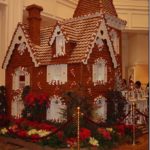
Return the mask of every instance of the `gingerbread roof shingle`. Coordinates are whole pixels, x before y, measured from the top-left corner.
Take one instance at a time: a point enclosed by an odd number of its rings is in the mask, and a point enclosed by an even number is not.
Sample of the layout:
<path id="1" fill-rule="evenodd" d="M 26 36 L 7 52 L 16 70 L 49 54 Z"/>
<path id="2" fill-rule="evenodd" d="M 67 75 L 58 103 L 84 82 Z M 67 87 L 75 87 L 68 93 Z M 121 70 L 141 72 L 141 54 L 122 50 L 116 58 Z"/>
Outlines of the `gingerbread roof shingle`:
<path id="1" fill-rule="evenodd" d="M 74 12 L 74 15 L 72 16 L 76 17 L 89 14 L 97 12 L 102 12 L 107 13 L 112 15 L 117 16 L 117 14 L 114 6 L 112 0 L 79 0 L 77 7 Z"/>
<path id="2" fill-rule="evenodd" d="M 52 58 L 52 54 L 51 47 L 48 46 L 46 47 L 42 45 L 43 43 L 41 42 L 41 48 L 37 52 L 37 53 L 41 53 L 43 54 L 38 54 L 38 57 L 40 61 L 40 64 L 59 63 L 58 60 L 61 61 L 61 60 L 66 62 L 64 63 L 75 63 L 82 62 L 87 56 L 88 51 L 88 47 L 94 39 L 92 35 L 96 33 L 99 26 L 98 26 L 102 20 L 103 15 L 101 15 L 98 13 L 97 13 L 92 16 L 88 16 L 71 19 L 66 20 L 59 23 L 59 24 L 61 27 L 61 28 L 67 37 L 68 38 L 70 38 L 67 40 L 76 41 L 77 44 L 75 48 L 73 49 L 71 54 L 67 57 L 61 58 L 63 59 L 57 58 Z M 41 51 L 43 50 L 44 51 L 46 50 L 48 52 L 49 58 L 46 56 L 46 57 L 43 55 L 48 55 L 44 52 Z M 42 36 L 41 36 L 41 40 L 42 42 L 43 41 L 43 37 L 46 40 L 48 40 Z M 41 33 L 41 35 L 45 35 L 42 33 Z M 49 41 L 45 42 L 48 43 L 48 42 Z M 95 25 L 98 24 L 97 26 Z"/>
<path id="3" fill-rule="evenodd" d="M 29 32 L 28 30 L 28 26 L 24 25 L 20 25 L 22 30 L 25 35 L 26 40 L 28 41 L 28 45 L 30 46 L 30 55 L 35 65 L 35 66 L 44 65 L 54 64 L 67 63 L 74 63 L 85 62 L 88 58 L 91 52 L 92 44 L 96 37 L 96 35 L 100 26 L 102 22 L 106 21 L 105 16 L 103 13 L 93 13 L 95 14 L 86 15 L 84 16 L 67 19 L 63 21 L 56 23 L 56 25 L 43 28 L 41 28 L 40 39 L 41 43 L 40 46 L 33 44 L 30 38 Z M 59 25 L 67 41 L 72 41 L 76 42 L 76 45 L 69 54 L 62 57 L 53 58 L 52 54 L 52 47 L 50 44 L 50 40 L 52 39 L 53 33 L 57 25 Z M 10 57 L 10 53 L 8 52 L 4 61 L 4 64 L 7 59 L 7 63 Z M 111 47 L 111 51 L 110 53 L 112 58 L 113 51 Z M 113 62 L 115 63 L 115 58 L 113 58 Z M 108 43 L 111 43 L 110 39 L 108 38 L 110 42 Z M 8 49 L 8 51 L 12 51 L 10 50 Z"/>

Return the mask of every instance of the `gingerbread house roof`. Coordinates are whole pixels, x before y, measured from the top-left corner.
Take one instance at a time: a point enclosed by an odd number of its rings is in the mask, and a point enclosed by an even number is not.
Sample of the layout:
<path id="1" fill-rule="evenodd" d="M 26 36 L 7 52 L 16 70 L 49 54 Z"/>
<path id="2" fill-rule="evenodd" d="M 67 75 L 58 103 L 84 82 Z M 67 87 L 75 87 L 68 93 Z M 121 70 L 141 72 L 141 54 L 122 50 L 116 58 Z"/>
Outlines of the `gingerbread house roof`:
<path id="1" fill-rule="evenodd" d="M 86 64 L 89 58 L 95 43 L 98 36 L 102 39 L 106 39 L 112 61 L 115 67 L 117 66 L 117 62 L 113 45 L 110 37 L 109 30 L 109 26 L 120 30 L 124 29 L 126 22 L 118 18 L 116 11 L 112 2 L 112 0 L 79 0 L 76 10 L 75 10 L 73 18 L 64 20 L 60 22 L 58 22 L 53 26 L 46 27 L 41 29 L 37 27 L 38 33 L 34 29 L 34 33 L 30 30 L 37 26 L 28 26 L 23 24 L 19 24 L 13 36 L 5 58 L 3 64 L 3 68 L 6 68 L 8 64 L 16 44 L 22 42 L 17 39 L 21 35 L 25 43 L 27 43 L 27 48 L 34 63 L 37 68 L 40 65 L 45 65 L 63 63 L 82 63 Z M 75 44 L 74 48 L 68 53 L 64 56 L 58 57 L 54 57 L 52 47 L 56 37 L 57 28 L 59 30 L 65 39 L 66 43 L 70 42 Z M 37 5 L 32 5 L 30 12 L 30 17 L 29 15 L 30 20 L 35 18 L 34 8 L 35 7 L 37 11 L 36 12 L 36 17 L 40 20 L 40 15 L 41 7 L 36 6 Z M 103 30 L 104 34 L 104 37 L 100 37 L 100 30 Z M 32 34 L 39 33 L 41 34 L 37 34 L 39 38 L 40 43 L 34 41 L 37 41 L 37 36 Z M 35 37 L 35 40 L 32 38 Z"/>
<path id="2" fill-rule="evenodd" d="M 77 63 L 82 62 L 86 64 L 89 57 L 92 52 L 92 49 L 94 45 L 95 40 L 100 29 L 104 30 L 106 34 L 105 38 L 106 38 L 110 53 L 114 67 L 116 67 L 117 63 L 115 53 L 113 49 L 112 40 L 111 42 L 110 37 L 108 29 L 110 25 L 111 25 L 109 16 L 102 13 L 95 13 L 93 14 L 87 15 L 64 20 L 65 21 L 57 22 L 55 26 L 50 26 L 45 28 L 41 28 L 40 33 L 40 39 L 41 43 L 40 46 L 38 45 L 33 44 L 30 38 L 28 26 L 21 24 L 18 25 L 16 30 L 14 34 L 3 63 L 3 68 L 6 68 L 10 58 L 11 58 L 15 44 L 16 41 L 17 43 L 17 38 L 18 37 L 22 29 L 22 33 L 24 37 L 24 39 L 28 44 L 28 50 L 33 61 L 36 67 L 40 65 L 45 65 L 63 63 Z M 76 43 L 76 45 L 69 54 L 64 57 L 53 58 L 52 53 L 52 46 L 51 46 L 55 38 L 55 34 L 54 33 L 57 27 L 59 27 L 65 37 L 66 41 L 67 42 L 72 41 Z M 125 25 L 125 21 L 117 19 L 121 22 L 118 22 L 119 26 L 115 25 L 118 29 L 122 29 Z"/>
<path id="3" fill-rule="evenodd" d="M 20 44 L 21 42 L 25 42 L 27 45 L 26 46 L 29 52 L 30 56 L 31 57 L 33 62 L 34 62 L 35 66 L 39 66 L 39 65 L 36 59 L 34 44 L 32 42 L 29 35 L 28 30 L 26 30 L 26 26 L 25 26 L 20 23 L 18 23 L 17 27 L 14 33 L 11 41 L 5 56 L 2 66 L 2 68 L 6 69 L 7 65 L 8 65 L 10 60 L 13 53 L 13 51 L 15 48 L 16 44 Z M 21 39 L 18 38 L 22 37 L 21 38 Z"/>

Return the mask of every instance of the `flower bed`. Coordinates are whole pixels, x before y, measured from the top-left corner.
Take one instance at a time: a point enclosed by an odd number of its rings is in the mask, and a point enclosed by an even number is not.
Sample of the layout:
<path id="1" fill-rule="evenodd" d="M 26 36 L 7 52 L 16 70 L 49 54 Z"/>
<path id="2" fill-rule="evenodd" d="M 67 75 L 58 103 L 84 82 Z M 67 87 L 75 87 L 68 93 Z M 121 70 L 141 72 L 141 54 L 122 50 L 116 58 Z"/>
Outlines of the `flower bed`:
<path id="1" fill-rule="evenodd" d="M 42 147 L 64 148 L 69 147 L 77 147 L 76 129 L 75 131 L 71 128 L 75 125 L 67 123 L 64 123 L 65 126 L 61 125 L 61 126 L 48 123 L 41 123 L 27 120 L 27 119 L 22 118 L 20 119 L 12 119 L 9 125 L 0 129 L 0 132 L 1 136 L 11 138 L 15 138 L 21 139 L 24 141 L 33 143 Z M 93 128 L 81 127 L 80 130 L 80 146 L 83 147 L 96 147 L 101 149 L 105 149 L 109 148 L 110 149 L 126 139 L 131 141 L 132 133 L 132 126 L 128 126 L 123 124 L 121 125 L 116 125 L 112 127 L 99 127 L 95 128 L 94 126 L 90 126 Z M 67 130 L 72 130 L 71 135 Z"/>

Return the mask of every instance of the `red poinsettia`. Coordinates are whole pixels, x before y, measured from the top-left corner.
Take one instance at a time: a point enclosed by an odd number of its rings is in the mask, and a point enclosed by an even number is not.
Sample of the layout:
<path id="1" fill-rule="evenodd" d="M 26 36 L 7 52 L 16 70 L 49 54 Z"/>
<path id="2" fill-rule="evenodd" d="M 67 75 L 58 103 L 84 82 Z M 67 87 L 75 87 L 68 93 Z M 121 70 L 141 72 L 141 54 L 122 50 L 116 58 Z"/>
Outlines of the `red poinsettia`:
<path id="1" fill-rule="evenodd" d="M 64 132 L 63 134 L 63 131 L 59 131 L 58 130 L 57 135 L 60 140 L 62 140 Z"/>
<path id="2" fill-rule="evenodd" d="M 115 128 L 119 135 L 121 136 L 125 136 L 126 135 L 124 134 L 128 134 L 133 132 L 133 125 L 129 125 L 121 124 L 120 125 L 116 125 Z M 127 132 L 128 133 L 126 133 L 126 132 Z"/>
<path id="3" fill-rule="evenodd" d="M 80 140 L 83 141 L 91 136 L 91 131 L 89 129 L 85 128 L 81 128 L 80 131 Z"/>
<path id="4" fill-rule="evenodd" d="M 31 141 L 33 142 L 37 142 L 41 139 L 40 138 L 38 134 L 35 134 L 31 135 Z"/>
<path id="5" fill-rule="evenodd" d="M 125 134 L 125 127 L 122 123 L 121 125 L 116 125 L 116 130 L 119 134 L 120 136 L 124 136 Z"/>
<path id="6" fill-rule="evenodd" d="M 102 136 L 106 139 L 111 140 L 112 138 L 110 132 L 103 128 L 98 128 L 98 131 L 101 135 L 102 133 Z"/>
<path id="7" fill-rule="evenodd" d="M 68 138 L 66 141 L 66 142 L 68 146 L 69 147 L 73 147 L 77 145 L 77 138 Z"/>
<path id="8" fill-rule="evenodd" d="M 17 133 L 18 136 L 23 138 L 27 137 L 27 131 L 25 130 L 21 130 L 18 132 Z"/>
<path id="9" fill-rule="evenodd" d="M 25 98 L 25 103 L 27 106 L 34 107 L 36 103 L 37 104 L 40 105 L 40 106 L 44 104 L 46 104 L 47 107 L 49 104 L 49 102 L 48 95 L 44 93 L 38 94 L 33 93 L 29 93 Z"/>

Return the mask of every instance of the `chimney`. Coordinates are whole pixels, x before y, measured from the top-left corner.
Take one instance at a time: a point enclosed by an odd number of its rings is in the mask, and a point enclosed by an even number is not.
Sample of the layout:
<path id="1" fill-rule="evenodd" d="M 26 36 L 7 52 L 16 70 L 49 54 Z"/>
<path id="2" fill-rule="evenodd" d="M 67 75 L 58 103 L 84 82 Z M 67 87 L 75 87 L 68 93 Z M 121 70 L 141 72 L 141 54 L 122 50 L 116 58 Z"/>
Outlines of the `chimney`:
<path id="1" fill-rule="evenodd" d="M 29 15 L 28 19 L 29 23 L 29 32 L 32 42 L 37 45 L 40 45 L 40 29 L 41 17 L 40 13 L 43 9 L 42 7 L 34 4 L 29 6 L 25 9 L 28 11 Z"/>

